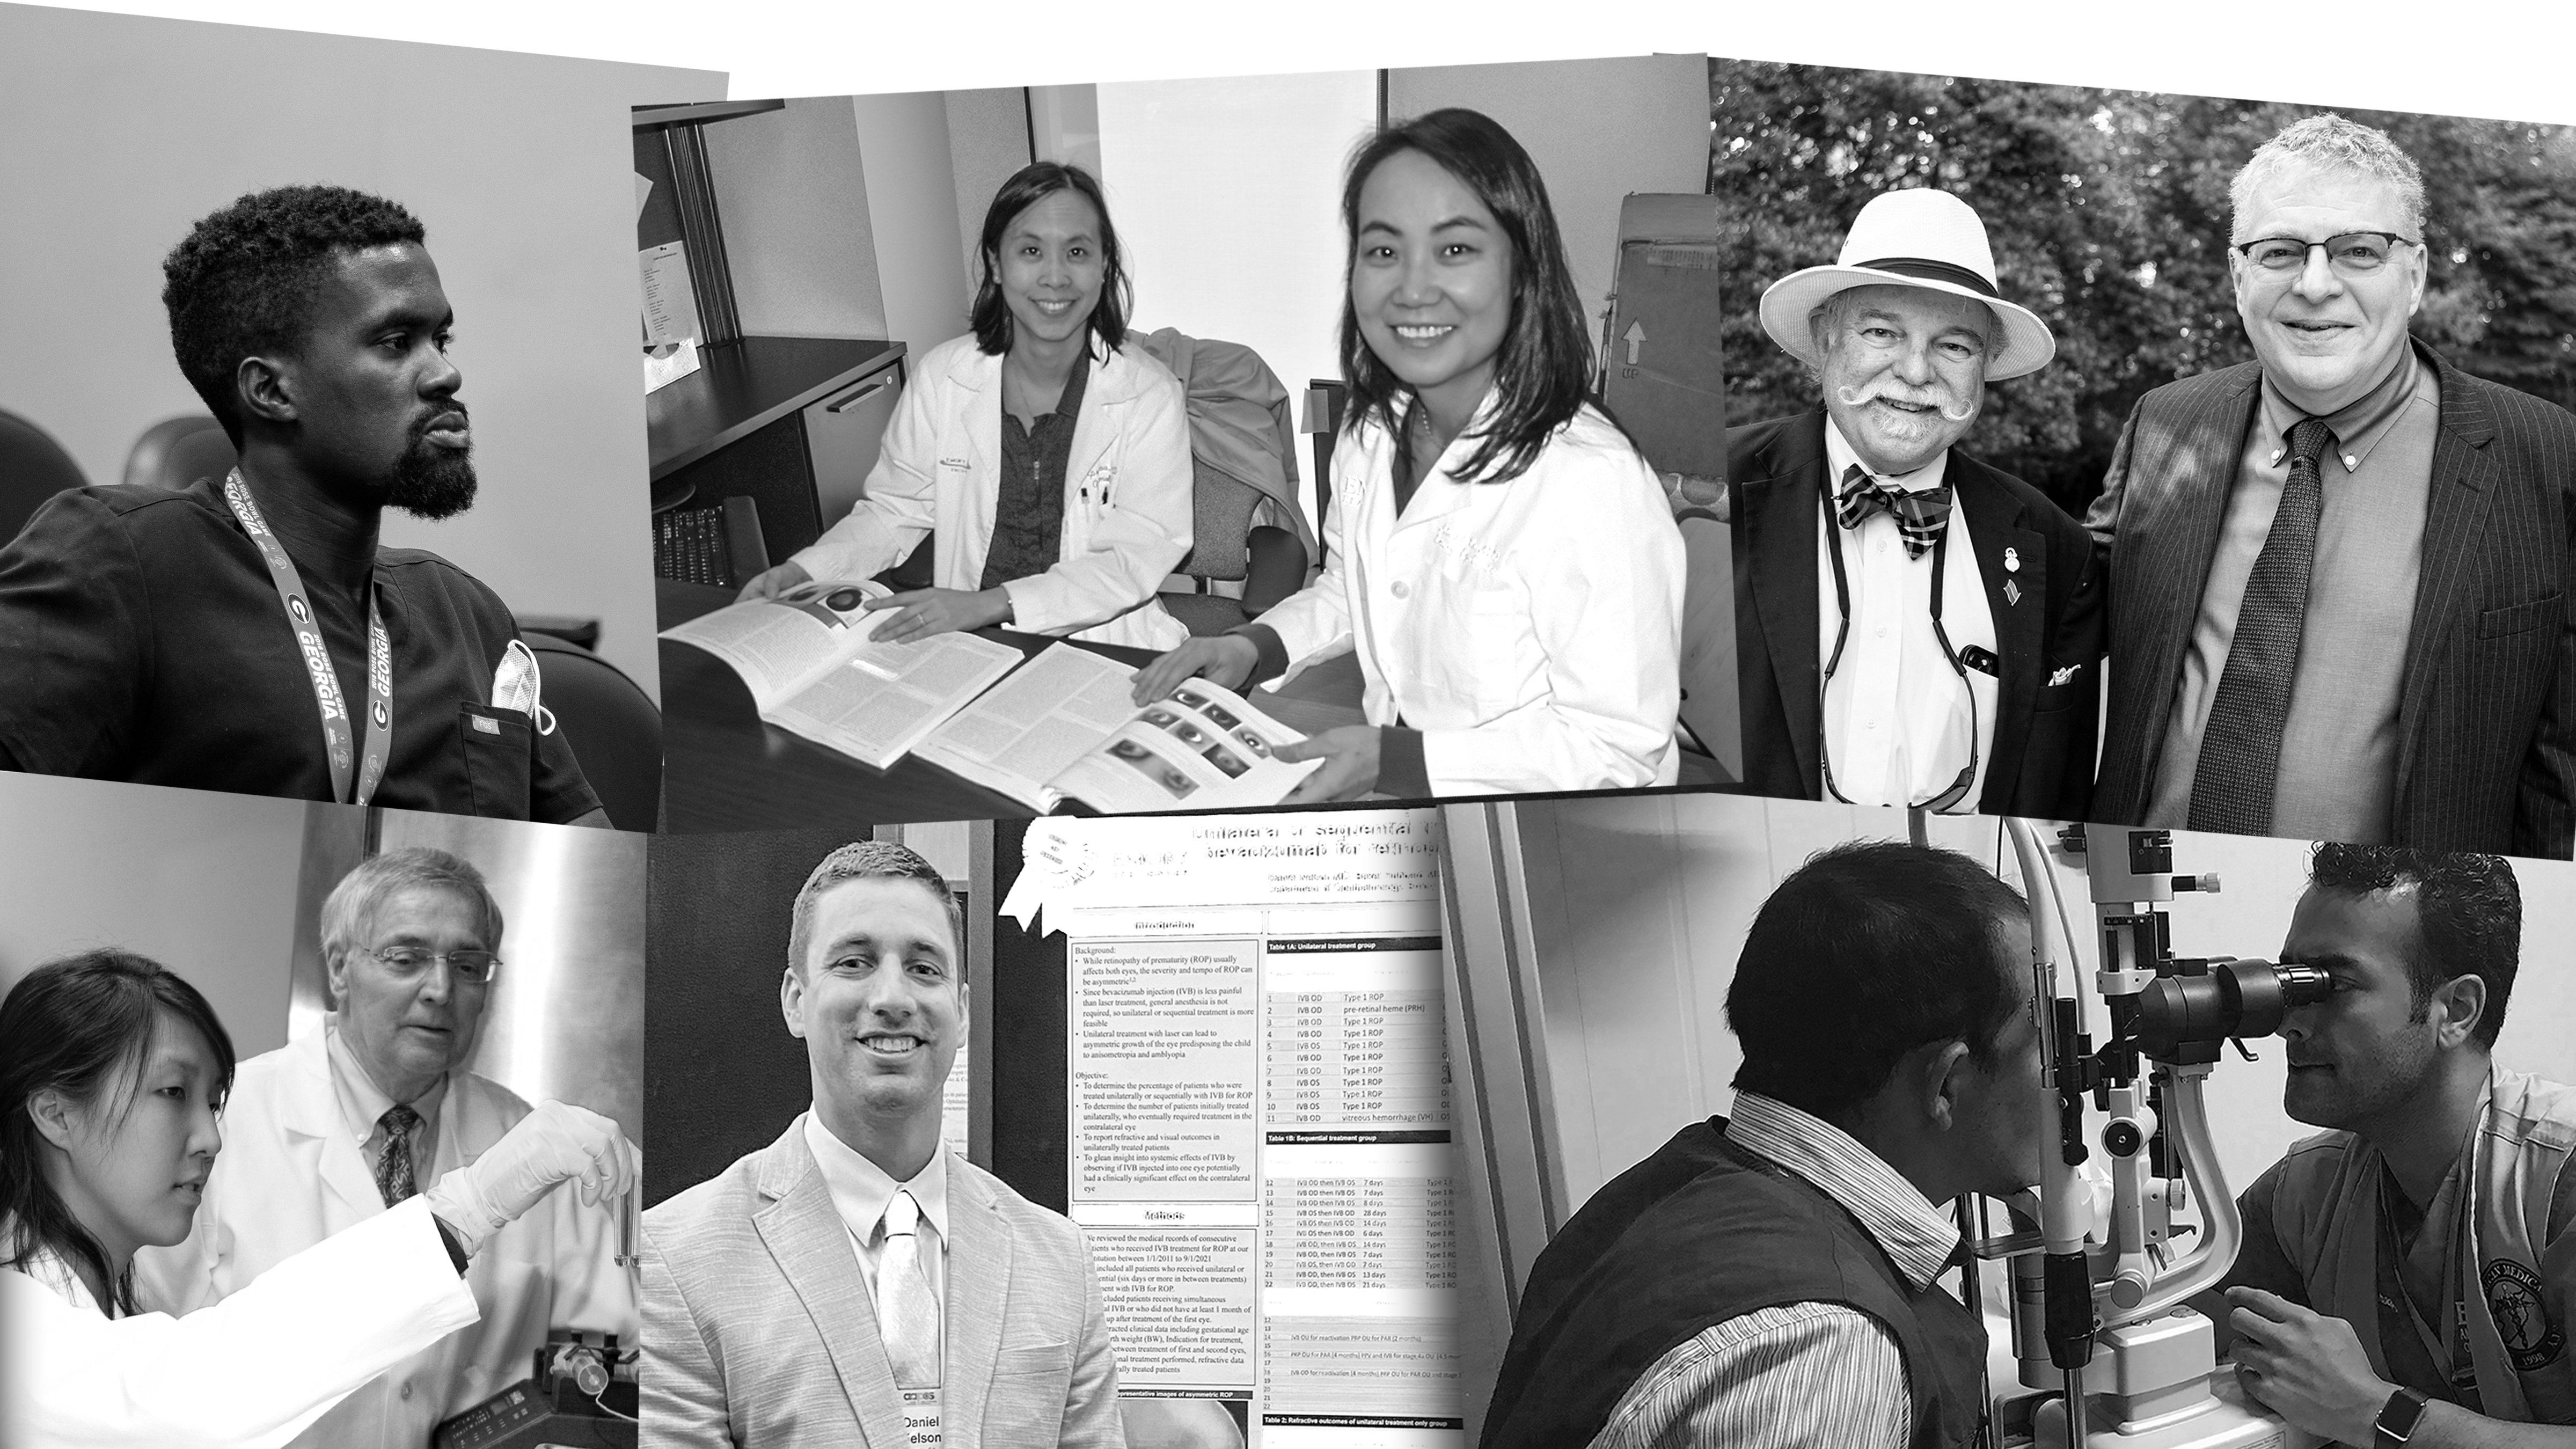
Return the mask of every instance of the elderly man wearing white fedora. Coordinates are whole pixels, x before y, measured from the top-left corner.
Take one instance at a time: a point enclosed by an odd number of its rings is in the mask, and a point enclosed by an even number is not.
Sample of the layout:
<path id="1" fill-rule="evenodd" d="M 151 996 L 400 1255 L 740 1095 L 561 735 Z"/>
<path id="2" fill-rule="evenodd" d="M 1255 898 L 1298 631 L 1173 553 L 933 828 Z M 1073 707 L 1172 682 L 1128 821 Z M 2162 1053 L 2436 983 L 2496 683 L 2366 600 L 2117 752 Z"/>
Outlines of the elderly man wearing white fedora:
<path id="1" fill-rule="evenodd" d="M 2035 372 L 2053 358 L 2055 341 L 2041 318 L 2002 296 L 1984 225 L 1967 203 L 1940 191 L 1905 189 L 1873 198 L 1854 219 L 1836 265 L 1806 268 L 1771 284 L 1759 308 L 1767 334 L 1818 377 L 1823 409 L 1727 432 L 1746 789 L 1767 796 L 2083 819 L 2092 777 L 2105 581 L 2087 532 L 2034 488 L 1955 449 L 1982 409 L 1986 384 Z"/>

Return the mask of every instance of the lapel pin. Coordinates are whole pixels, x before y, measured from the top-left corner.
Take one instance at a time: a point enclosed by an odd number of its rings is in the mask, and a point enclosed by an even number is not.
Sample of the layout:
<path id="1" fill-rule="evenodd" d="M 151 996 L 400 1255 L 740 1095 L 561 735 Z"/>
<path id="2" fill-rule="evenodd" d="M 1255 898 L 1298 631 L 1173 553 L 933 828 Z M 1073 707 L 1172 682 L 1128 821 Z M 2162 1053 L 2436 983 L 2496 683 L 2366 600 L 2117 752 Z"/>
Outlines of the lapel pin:
<path id="1" fill-rule="evenodd" d="M 2008 581 L 2003 591 L 2009 605 L 2017 606 L 2021 595 L 2017 581 Z"/>
<path id="2" fill-rule="evenodd" d="M 2004 566 L 2008 572 L 2017 572 L 2020 566 L 2017 550 L 2008 546 L 2004 554 Z"/>

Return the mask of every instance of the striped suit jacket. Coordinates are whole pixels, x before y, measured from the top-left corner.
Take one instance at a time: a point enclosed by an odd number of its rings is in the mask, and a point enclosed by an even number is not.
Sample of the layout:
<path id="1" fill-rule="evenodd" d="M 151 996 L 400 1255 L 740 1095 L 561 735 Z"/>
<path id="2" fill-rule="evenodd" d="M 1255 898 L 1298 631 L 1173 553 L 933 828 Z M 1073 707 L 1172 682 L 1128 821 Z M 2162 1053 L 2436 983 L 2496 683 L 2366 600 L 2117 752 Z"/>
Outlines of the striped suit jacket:
<path id="1" fill-rule="evenodd" d="M 2576 559 L 2576 416 L 2542 400 L 2460 372 L 2417 342 L 2419 353 L 2438 370 L 2441 404 L 2419 578 L 2402 676 L 2391 842 L 2405 846 L 2567 858 L 2576 839 L 2576 637 L 2566 597 L 2572 559 Z M 2132 410 L 2087 527 L 2109 554 L 2112 599 L 2108 720 L 2092 819 L 2109 824 L 2137 824 L 2152 795 L 2155 772 L 2244 440 L 2259 404 L 2260 364 L 2246 363 L 2155 389 Z"/>
<path id="2" fill-rule="evenodd" d="M 643 1214 L 641 1443 L 647 1449 L 905 1449 L 906 1432 L 899 1398 L 853 1247 L 803 1135 L 801 1115 L 776 1142 Z M 947 1260 L 942 1410 L 945 1449 L 998 1445 L 1124 1446 L 1115 1365 L 1084 1239 L 1067 1219 L 1029 1203 L 994 1176 L 952 1155 L 948 1163 L 950 1242 Z"/>

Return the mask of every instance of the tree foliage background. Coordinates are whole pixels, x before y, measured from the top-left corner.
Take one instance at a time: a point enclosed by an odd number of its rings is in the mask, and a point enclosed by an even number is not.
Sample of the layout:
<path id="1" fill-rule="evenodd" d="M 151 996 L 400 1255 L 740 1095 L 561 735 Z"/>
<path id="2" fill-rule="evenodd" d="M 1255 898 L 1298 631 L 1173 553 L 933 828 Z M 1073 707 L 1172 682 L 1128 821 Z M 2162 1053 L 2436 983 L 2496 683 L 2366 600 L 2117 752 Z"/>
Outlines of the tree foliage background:
<path id="1" fill-rule="evenodd" d="M 2077 514 L 2096 493 L 2127 413 L 2149 389 L 2250 358 L 2228 278 L 2229 181 L 2253 149 L 2285 125 L 2322 107 L 1712 59 L 1710 193 L 1722 199 L 1726 272 L 1743 305 L 1728 307 L 1729 422 L 1739 425 L 1818 407 L 1814 381 L 1763 333 L 1754 303 L 1765 286 L 1794 270 L 1834 261 L 1851 220 L 1870 197 L 1901 186 L 1938 186 L 1970 202 L 1987 226 L 2005 295 L 2042 315 L 2058 338 L 2056 361 L 2038 373 L 1994 386 L 1963 448 L 2037 485 Z M 2430 277 L 2413 333 L 2465 371 L 2576 408 L 2576 131 L 2561 127 L 2407 113 L 2345 112 L 2388 133 L 2424 170 Z"/>

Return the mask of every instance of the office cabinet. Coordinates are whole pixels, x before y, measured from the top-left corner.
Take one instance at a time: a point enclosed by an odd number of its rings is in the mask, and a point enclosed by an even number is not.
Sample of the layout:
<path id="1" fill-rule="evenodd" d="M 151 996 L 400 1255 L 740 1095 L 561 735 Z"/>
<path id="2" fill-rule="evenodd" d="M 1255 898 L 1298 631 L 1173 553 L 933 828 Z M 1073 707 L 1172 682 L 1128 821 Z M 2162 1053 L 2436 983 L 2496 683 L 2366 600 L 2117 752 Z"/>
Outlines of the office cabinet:
<path id="1" fill-rule="evenodd" d="M 808 406 L 802 417 L 820 527 L 826 530 L 843 518 L 864 494 L 865 481 L 876 462 L 903 383 L 899 364 L 881 368 L 836 395 Z"/>

